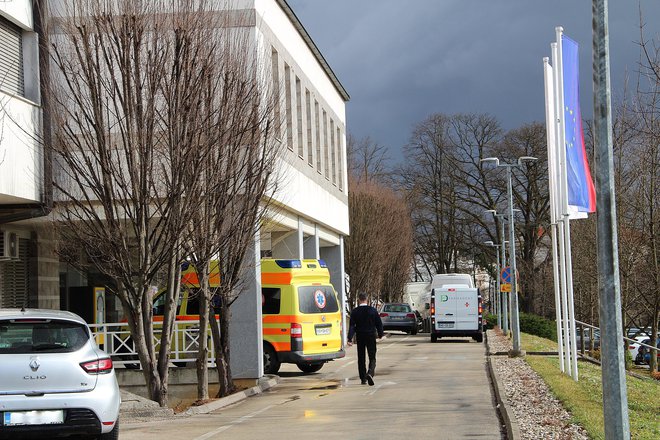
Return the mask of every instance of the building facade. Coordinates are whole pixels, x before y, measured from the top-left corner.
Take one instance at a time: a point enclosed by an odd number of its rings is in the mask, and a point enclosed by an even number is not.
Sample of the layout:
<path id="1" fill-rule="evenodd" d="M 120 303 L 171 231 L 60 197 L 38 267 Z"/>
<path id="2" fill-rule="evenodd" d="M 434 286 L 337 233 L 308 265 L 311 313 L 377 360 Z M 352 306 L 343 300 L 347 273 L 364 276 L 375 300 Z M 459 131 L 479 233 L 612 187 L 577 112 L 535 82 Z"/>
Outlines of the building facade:
<path id="1" fill-rule="evenodd" d="M 277 137 L 281 148 L 278 168 L 279 184 L 268 216 L 269 222 L 259 233 L 249 254 L 255 263 L 244 276 L 250 291 L 232 305 L 232 331 L 249 337 L 232 346 L 232 366 L 235 377 L 258 377 L 262 374 L 261 305 L 259 261 L 261 257 L 286 258 L 320 258 L 326 260 L 331 271 L 332 281 L 341 298 L 344 299 L 343 237 L 349 233 L 346 152 L 346 122 L 345 105 L 349 96 L 297 17 L 285 0 L 239 0 L 232 2 L 233 14 L 241 19 L 234 25 L 245 29 L 263 57 L 261 67 L 268 72 L 276 102 L 275 117 L 282 121 Z M 60 262 L 55 251 L 57 239 L 48 226 L 52 195 L 48 122 L 41 91 L 42 72 L 49 68 L 39 57 L 39 40 L 47 41 L 48 35 L 39 35 L 39 16 L 31 0 L 12 0 L 0 3 L 0 77 L 7 79 L 0 84 L 2 112 L 0 139 L 0 233 L 2 237 L 0 264 L 0 307 L 41 307 L 78 311 L 90 304 L 95 287 L 103 287 L 103 278 L 91 272 L 82 273 Z M 120 302 L 107 299 L 105 321 L 110 322 L 121 318 Z"/>

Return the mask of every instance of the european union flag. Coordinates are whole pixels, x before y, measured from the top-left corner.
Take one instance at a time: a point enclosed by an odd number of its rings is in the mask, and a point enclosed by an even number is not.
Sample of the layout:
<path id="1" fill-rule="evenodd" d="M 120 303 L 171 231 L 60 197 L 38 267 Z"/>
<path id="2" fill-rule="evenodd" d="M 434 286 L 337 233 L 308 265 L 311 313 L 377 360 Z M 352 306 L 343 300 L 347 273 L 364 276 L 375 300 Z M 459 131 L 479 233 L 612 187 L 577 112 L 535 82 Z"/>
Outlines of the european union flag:
<path id="1" fill-rule="evenodd" d="M 566 154 L 566 168 L 568 188 L 568 204 L 576 207 L 581 212 L 595 212 L 596 201 L 594 184 L 590 172 L 586 155 L 579 102 L 579 73 L 578 44 L 566 36 L 562 36 L 563 91 L 564 97 L 565 142 Z"/>

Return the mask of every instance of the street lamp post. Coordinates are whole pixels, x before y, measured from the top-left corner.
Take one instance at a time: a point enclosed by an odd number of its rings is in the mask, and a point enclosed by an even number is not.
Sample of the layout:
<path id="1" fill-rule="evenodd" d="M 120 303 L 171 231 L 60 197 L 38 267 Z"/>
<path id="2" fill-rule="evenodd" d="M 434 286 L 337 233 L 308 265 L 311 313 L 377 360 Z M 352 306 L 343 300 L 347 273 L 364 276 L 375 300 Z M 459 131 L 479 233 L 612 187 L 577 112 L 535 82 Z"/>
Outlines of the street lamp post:
<path id="1" fill-rule="evenodd" d="M 507 216 L 506 214 L 499 214 L 496 210 L 492 209 L 484 211 L 487 213 L 491 213 L 499 221 L 501 242 L 500 244 L 501 256 L 501 266 L 500 273 L 498 276 L 500 280 L 501 277 L 501 272 L 507 264 L 506 261 L 506 245 L 509 241 L 505 238 L 505 220 Z M 506 292 L 500 292 L 500 310 L 503 310 L 503 327 L 500 327 L 504 333 L 508 336 L 509 332 L 509 315 L 510 305 L 508 296 Z M 515 212 L 520 210 L 514 209 Z"/>
<path id="2" fill-rule="evenodd" d="M 496 258 L 497 263 L 496 268 L 496 281 L 495 304 L 495 311 L 497 318 L 497 324 L 500 329 L 502 328 L 501 306 L 500 297 L 500 275 L 501 269 L 499 252 L 500 244 L 495 244 L 491 241 L 487 241 L 483 243 L 495 248 Z"/>
<path id="3" fill-rule="evenodd" d="M 494 157 L 482 159 L 481 162 L 494 162 L 497 167 L 505 167 L 507 171 L 507 185 L 509 204 L 508 208 L 509 214 L 510 239 L 511 283 L 511 324 L 513 336 L 513 348 L 511 354 L 513 356 L 518 356 L 522 354 L 520 344 L 520 333 L 518 307 L 517 282 L 516 257 L 515 250 L 515 235 L 513 210 L 512 174 L 511 169 L 514 167 L 521 167 L 525 161 L 534 161 L 538 159 L 528 156 L 518 157 L 517 163 L 511 164 L 500 163 L 499 158 Z"/>

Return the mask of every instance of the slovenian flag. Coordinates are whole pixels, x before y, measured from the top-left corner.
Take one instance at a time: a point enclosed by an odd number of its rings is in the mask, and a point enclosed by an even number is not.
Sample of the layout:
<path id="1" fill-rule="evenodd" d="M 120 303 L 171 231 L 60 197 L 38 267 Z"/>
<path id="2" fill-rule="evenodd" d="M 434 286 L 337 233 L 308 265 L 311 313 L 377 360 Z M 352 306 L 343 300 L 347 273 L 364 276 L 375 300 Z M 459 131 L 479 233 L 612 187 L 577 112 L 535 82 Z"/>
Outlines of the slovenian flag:
<path id="1" fill-rule="evenodd" d="M 562 35 L 562 56 L 563 78 L 565 134 L 566 164 L 568 195 L 568 205 L 575 208 L 580 212 L 590 213 L 595 212 L 596 204 L 595 190 L 588 164 L 584 140 L 579 102 L 579 77 L 578 44 L 569 38 Z"/>

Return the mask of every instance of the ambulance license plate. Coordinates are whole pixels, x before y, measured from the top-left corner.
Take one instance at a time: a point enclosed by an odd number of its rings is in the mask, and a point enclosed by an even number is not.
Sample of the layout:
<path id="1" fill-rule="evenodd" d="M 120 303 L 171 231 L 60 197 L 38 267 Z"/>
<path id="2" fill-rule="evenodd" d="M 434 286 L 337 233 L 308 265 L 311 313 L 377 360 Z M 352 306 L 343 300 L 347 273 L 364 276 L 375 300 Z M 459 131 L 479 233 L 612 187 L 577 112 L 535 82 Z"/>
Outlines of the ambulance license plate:
<path id="1" fill-rule="evenodd" d="M 53 410 L 49 411 L 26 411 L 4 412 L 3 423 L 4 426 L 30 425 L 60 424 L 64 423 L 64 414 L 63 410 Z"/>
<path id="2" fill-rule="evenodd" d="M 331 327 L 327 326 L 329 327 L 316 327 L 315 329 L 316 335 L 329 335 L 331 332 Z"/>

